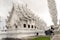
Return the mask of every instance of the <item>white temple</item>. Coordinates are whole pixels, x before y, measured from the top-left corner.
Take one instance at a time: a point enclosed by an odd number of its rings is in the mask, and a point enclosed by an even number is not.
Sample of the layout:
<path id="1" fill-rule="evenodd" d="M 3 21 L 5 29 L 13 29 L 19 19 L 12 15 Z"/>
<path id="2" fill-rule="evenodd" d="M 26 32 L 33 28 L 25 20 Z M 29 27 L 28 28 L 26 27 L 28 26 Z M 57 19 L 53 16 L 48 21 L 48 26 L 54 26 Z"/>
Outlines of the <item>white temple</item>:
<path id="1" fill-rule="evenodd" d="M 26 5 L 19 5 L 19 4 L 15 4 L 13 3 L 13 7 L 12 7 L 12 10 L 9 12 L 10 16 L 7 17 L 8 18 L 6 22 L 6 26 L 5 27 L 6 27 L 6 29 L 0 30 L 0 35 L 1 37 L 0 37 L 0 40 L 1 38 L 23 38 L 23 37 L 28 37 L 28 36 L 36 36 L 38 32 L 38 36 L 40 36 L 40 35 L 45 35 L 44 31 L 45 31 L 46 23 L 43 20 L 39 19 L 40 18 L 34 15 L 33 12 L 31 11 L 31 9 L 28 8 L 27 7 Z M 51 12 L 53 13 L 52 10 L 54 10 L 51 8 L 51 9 L 49 8 Z M 49 7 L 51 6 L 48 3 Z M 52 10 L 51 9 L 52 9 Z"/>
<path id="2" fill-rule="evenodd" d="M 6 22 L 6 29 L 5 30 L 1 30 L 1 34 L 0 32 L 1 36 L 1 38 L 19 38 L 31 36 L 36 36 L 38 32 L 38 35 L 45 35 L 44 30 L 45 30 L 44 26 L 45 28 L 46 24 L 43 20 L 41 20 L 36 16 L 35 16 L 31 10 L 25 6 L 21 5 L 17 5 L 13 4 L 13 6 L 11 12 L 9 12 L 10 16 L 6 18 L 8 18 L 8 20 Z"/>

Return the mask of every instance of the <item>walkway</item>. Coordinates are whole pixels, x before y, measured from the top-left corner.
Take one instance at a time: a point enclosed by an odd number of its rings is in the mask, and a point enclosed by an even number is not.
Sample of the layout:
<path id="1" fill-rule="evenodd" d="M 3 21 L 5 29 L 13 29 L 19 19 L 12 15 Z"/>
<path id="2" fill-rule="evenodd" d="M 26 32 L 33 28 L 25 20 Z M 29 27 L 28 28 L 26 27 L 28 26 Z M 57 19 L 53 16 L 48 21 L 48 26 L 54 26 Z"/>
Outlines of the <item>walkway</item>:
<path id="1" fill-rule="evenodd" d="M 55 34 L 51 40 L 60 40 L 60 34 L 56 34 L 56 36 Z"/>

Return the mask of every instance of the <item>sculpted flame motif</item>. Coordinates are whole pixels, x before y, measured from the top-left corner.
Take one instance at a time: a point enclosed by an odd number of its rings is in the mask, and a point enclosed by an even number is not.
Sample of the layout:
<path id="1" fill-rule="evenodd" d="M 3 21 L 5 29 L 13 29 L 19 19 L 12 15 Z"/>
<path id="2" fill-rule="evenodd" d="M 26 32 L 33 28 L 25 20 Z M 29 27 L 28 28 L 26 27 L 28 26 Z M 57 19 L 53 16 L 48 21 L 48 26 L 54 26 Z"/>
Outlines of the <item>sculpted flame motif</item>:
<path id="1" fill-rule="evenodd" d="M 52 20 L 52 21 L 56 27 L 57 25 L 57 13 L 55 0 L 48 0 L 48 5 L 50 13 Z"/>

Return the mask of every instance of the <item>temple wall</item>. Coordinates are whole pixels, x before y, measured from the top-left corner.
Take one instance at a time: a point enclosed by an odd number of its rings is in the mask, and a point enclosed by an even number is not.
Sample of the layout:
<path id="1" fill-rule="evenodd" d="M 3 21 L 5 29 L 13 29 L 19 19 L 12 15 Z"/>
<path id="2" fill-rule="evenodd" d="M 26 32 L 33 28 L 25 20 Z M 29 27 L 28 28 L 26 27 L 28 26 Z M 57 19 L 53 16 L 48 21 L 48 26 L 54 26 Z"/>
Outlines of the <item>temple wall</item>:
<path id="1" fill-rule="evenodd" d="M 37 31 L 38 33 L 38 35 L 45 35 L 43 30 L 38 30 L 40 31 L 33 29 L 28 29 L 30 30 L 26 29 L 19 29 L 15 30 L 8 30 L 4 31 L 3 29 L 3 33 L 1 30 L 0 33 L 1 31 L 0 35 L 0 39 L 4 38 L 8 38 L 6 37 L 11 38 L 20 38 L 32 36 L 37 36 Z"/>

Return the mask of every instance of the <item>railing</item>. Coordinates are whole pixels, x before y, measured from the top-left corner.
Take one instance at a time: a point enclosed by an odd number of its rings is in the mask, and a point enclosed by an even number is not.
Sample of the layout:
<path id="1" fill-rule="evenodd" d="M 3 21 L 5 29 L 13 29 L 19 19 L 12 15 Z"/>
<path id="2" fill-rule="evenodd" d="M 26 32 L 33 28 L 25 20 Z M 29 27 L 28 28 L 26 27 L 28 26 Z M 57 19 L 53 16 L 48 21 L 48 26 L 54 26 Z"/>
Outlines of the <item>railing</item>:
<path id="1" fill-rule="evenodd" d="M 8 29 L 4 30 L 0 30 L 0 34 L 3 33 L 20 33 L 18 32 L 23 33 L 27 33 L 30 32 L 28 33 L 32 32 L 30 33 L 39 32 L 44 32 L 44 30 L 32 29 Z"/>
<path id="2" fill-rule="evenodd" d="M 38 31 L 39 35 L 45 35 L 43 33 L 45 32 L 43 30 L 31 29 L 7 29 L 5 30 L 0 30 L 0 39 L 10 37 L 15 38 L 20 38 L 28 36 L 36 36 L 36 34 Z M 16 36 L 17 36 L 18 37 L 16 37 Z"/>

